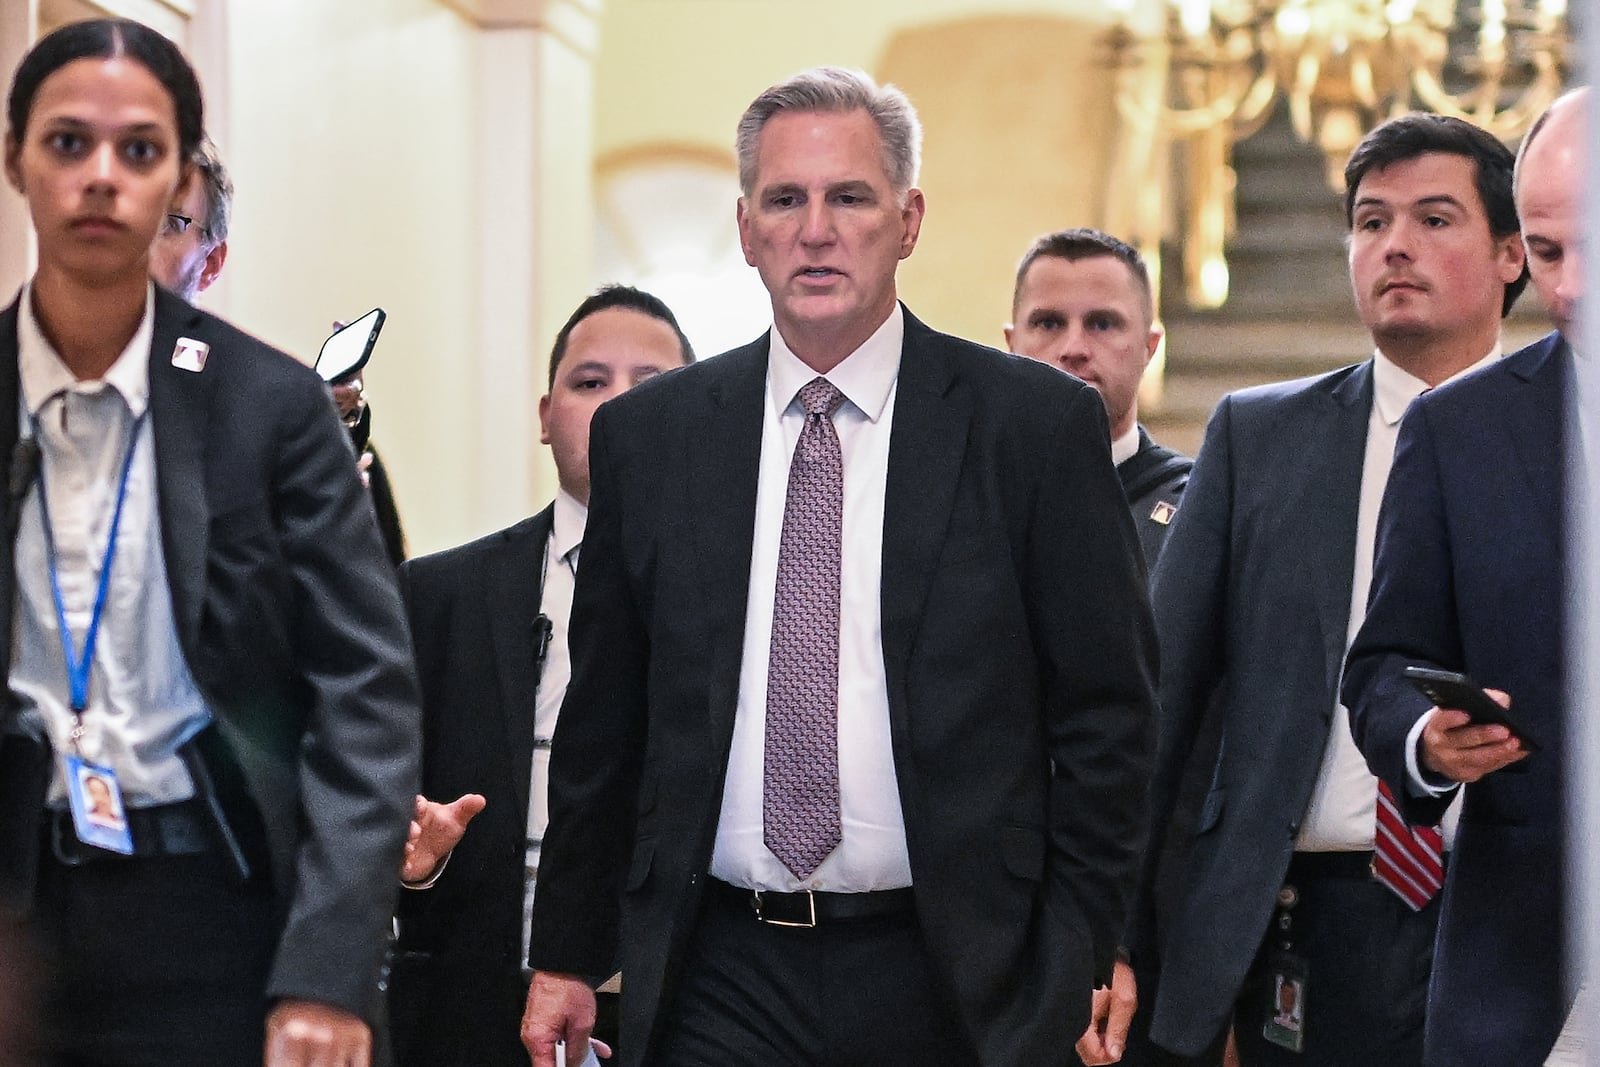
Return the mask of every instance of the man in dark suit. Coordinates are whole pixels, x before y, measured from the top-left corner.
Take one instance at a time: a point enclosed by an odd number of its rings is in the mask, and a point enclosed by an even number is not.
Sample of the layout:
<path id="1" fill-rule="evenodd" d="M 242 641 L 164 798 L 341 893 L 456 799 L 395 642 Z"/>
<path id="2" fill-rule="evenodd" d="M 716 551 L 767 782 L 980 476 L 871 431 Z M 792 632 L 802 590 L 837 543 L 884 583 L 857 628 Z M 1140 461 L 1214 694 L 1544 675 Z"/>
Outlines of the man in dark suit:
<path id="1" fill-rule="evenodd" d="M 551 447 L 561 488 L 554 502 L 531 518 L 465 546 L 408 562 L 400 570 L 423 691 L 423 789 L 404 877 L 417 890 L 402 894 L 400 933 L 389 999 L 398 1067 L 527 1067 L 528 1054 L 519 1041 L 519 1024 L 527 993 L 525 903 L 531 902 L 544 823 L 549 744 L 570 671 L 567 637 L 571 597 L 589 501 L 588 440 L 590 419 L 598 405 L 650 378 L 694 360 L 692 350 L 666 305 L 638 289 L 612 285 L 583 301 L 556 336 L 550 359 L 549 391 L 540 404 L 542 441 Z M 616 1026 L 614 1009 L 603 1037 L 609 1042 Z M 445 804 L 423 798 L 460 798 Z"/>
<path id="2" fill-rule="evenodd" d="M 1108 234 L 1093 229 L 1071 229 L 1040 236 L 1024 254 L 1017 270 L 1011 321 L 1003 330 L 1009 351 L 1056 366 L 1095 387 L 1106 404 L 1113 457 L 1137 529 L 1146 566 L 1154 568 L 1194 461 L 1154 442 L 1138 418 L 1138 392 L 1143 375 L 1160 344 L 1163 331 L 1155 324 L 1153 295 L 1147 267 L 1136 249 Z M 1099 996 L 1096 1024 L 1085 1038 L 1084 1052 L 1122 1055 L 1120 1062 L 1140 1067 L 1160 1054 L 1148 1045 L 1148 1014 L 1133 1017 L 1137 1001 L 1153 1002 L 1155 970 L 1147 967 L 1137 975 L 1141 987 L 1136 993 L 1131 972 L 1121 969 L 1122 986 Z M 1187 855 L 1189 833 L 1210 778 L 1218 747 L 1220 719 L 1216 719 L 1193 749 L 1178 809 L 1181 824 L 1169 832 L 1162 868 L 1162 906 L 1172 898 Z"/>
<path id="3" fill-rule="evenodd" d="M 1373 879 L 1387 848 L 1377 831 L 1384 801 L 1350 737 L 1337 689 L 1343 655 L 1365 602 L 1377 513 L 1400 419 L 1413 396 L 1498 355 L 1500 321 L 1526 281 L 1511 191 L 1512 156 L 1492 135 L 1460 120 L 1413 114 L 1382 124 L 1359 144 L 1346 167 L 1350 275 L 1358 312 L 1377 349 L 1373 359 L 1320 377 L 1247 390 L 1225 397 L 1214 413 L 1177 521 L 1157 567 L 1153 587 L 1163 663 L 1151 857 L 1167 833 L 1184 759 L 1208 716 L 1223 716 L 1222 753 L 1199 819 L 1181 897 L 1159 944 L 1153 928 L 1154 862 L 1147 857 L 1130 945 L 1134 968 L 1160 967 L 1150 1036 L 1171 1052 L 1214 1060 L 1232 1020 L 1242 1062 L 1249 1064 L 1416 1064 L 1437 904 Z M 1292 987 L 1299 1014 L 1279 1015 L 1285 985 Z"/>
<path id="4" fill-rule="evenodd" d="M 1148 270 L 1137 250 L 1108 234 L 1093 229 L 1071 229 L 1039 237 L 1020 260 L 1015 284 L 1011 322 L 1003 328 L 1008 351 L 1059 367 L 1096 388 L 1105 404 L 1110 427 L 1112 456 L 1135 522 L 1147 567 L 1154 568 L 1194 461 L 1154 441 L 1138 420 L 1138 392 L 1143 375 L 1162 340 L 1163 332 L 1154 322 L 1154 307 Z"/>
<path id="5" fill-rule="evenodd" d="M 1587 344 L 1574 330 L 1583 282 L 1580 255 L 1586 163 L 1583 134 L 1587 92 L 1558 100 L 1526 137 L 1517 169 L 1517 200 L 1533 279 L 1559 330 L 1489 369 L 1420 398 L 1406 417 L 1383 506 L 1369 608 L 1349 658 L 1344 688 L 1357 741 L 1375 773 L 1395 792 L 1411 822 L 1431 822 L 1468 782 L 1454 857 L 1448 873 L 1428 1008 L 1425 1050 L 1428 1067 L 1544 1062 L 1559 1030 L 1573 991 L 1563 965 L 1567 936 L 1563 700 L 1564 492 L 1574 354 Z M 1464 710 L 1436 709 L 1401 676 L 1410 664 L 1462 673 L 1489 687 L 1527 732 L 1521 738 L 1502 725 L 1474 724 Z"/>
<path id="6" fill-rule="evenodd" d="M 45 340 L 24 295 L 0 315 L 0 405 L 33 412 L 45 459 L 41 472 L 14 419 L 0 419 L 0 455 L 13 456 L 4 552 L 4 649 L 12 699 L 0 745 L 0 899 L 23 912 L 54 973 L 50 1040 L 84 1062 L 260 1063 L 270 1034 L 269 1063 L 316 1030 L 361 1063 L 378 1010 L 395 879 L 417 776 L 418 698 L 401 603 L 343 433 L 320 379 L 307 368 L 152 285 L 147 323 L 102 382 L 76 382 Z M 46 560 L 84 495 L 53 435 L 116 420 L 133 423 L 126 506 L 79 739 L 67 738 L 68 684 Z M 85 843 L 67 808 L 72 756 L 115 773 L 127 813 L 129 857 Z M 81 634 L 93 593 L 63 554 L 59 571 L 75 634 Z M 44 526 L 39 484 L 47 484 L 56 536 Z"/>
<path id="7" fill-rule="evenodd" d="M 573 615 L 573 681 L 555 741 L 549 826 L 533 920 L 533 982 L 522 1034 L 538 1065 L 551 1064 L 558 1039 L 582 1050 L 594 1011 L 589 982 L 621 966 L 623 1063 L 657 1065 L 864 1062 L 919 1065 L 1040 1063 L 1063 1055 L 1087 1026 L 1092 986 L 1108 978 L 1139 838 L 1154 651 L 1137 543 L 1109 456 L 1105 409 L 1093 390 L 1048 368 L 937 334 L 896 302 L 895 268 L 915 247 L 925 204 L 915 182 L 919 130 L 908 100 L 857 72 L 819 68 L 763 92 L 740 121 L 740 238 L 771 296 L 776 327 L 763 339 L 637 389 L 599 411 L 591 433 L 592 506 Z"/>

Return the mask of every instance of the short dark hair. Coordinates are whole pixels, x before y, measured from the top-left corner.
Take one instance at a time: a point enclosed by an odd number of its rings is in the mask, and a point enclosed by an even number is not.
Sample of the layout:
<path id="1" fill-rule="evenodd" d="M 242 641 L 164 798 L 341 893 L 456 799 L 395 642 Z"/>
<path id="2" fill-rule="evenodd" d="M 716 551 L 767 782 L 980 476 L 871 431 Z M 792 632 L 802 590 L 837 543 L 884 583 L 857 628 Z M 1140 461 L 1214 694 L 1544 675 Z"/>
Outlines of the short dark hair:
<path id="1" fill-rule="evenodd" d="M 598 289 L 581 303 L 558 332 L 552 348 L 549 364 L 548 386 L 553 389 L 558 367 L 565 354 L 571 332 L 586 318 L 603 310 L 618 308 L 633 310 L 670 325 L 678 340 L 684 365 L 692 364 L 696 358 L 691 345 L 669 307 L 657 297 L 640 289 L 620 284 L 611 284 Z"/>
<path id="2" fill-rule="evenodd" d="M 195 72 L 176 45 L 158 32 L 133 20 L 107 18 L 68 23 L 39 40 L 23 59 L 14 76 L 6 109 L 10 134 L 19 142 L 23 139 L 35 97 L 44 80 L 69 63 L 86 58 L 130 58 L 146 68 L 167 91 L 173 103 L 179 141 L 179 159 L 189 161 L 200 145 L 204 128 L 204 114 L 201 90 Z"/>
<path id="3" fill-rule="evenodd" d="M 1393 118 L 1372 130 L 1354 150 L 1344 169 L 1346 225 L 1353 228 L 1355 203 L 1360 183 L 1368 173 L 1433 152 L 1464 157 L 1474 164 L 1476 187 L 1492 237 L 1501 238 L 1517 235 L 1521 229 L 1513 194 L 1514 156 L 1503 143 L 1487 131 L 1467 121 L 1450 116 L 1418 112 Z M 1501 316 L 1508 314 L 1526 285 L 1529 276 L 1526 264 L 1518 278 L 1505 286 Z"/>
<path id="4" fill-rule="evenodd" d="M 1036 239 L 1024 254 L 1018 266 L 1014 286 L 1012 315 L 1017 316 L 1021 291 L 1028 271 L 1037 260 L 1043 257 L 1058 258 L 1072 262 L 1101 257 L 1115 258 L 1129 269 L 1141 292 L 1147 314 L 1154 316 L 1154 300 L 1148 267 L 1139 252 L 1129 244 L 1105 232 L 1089 228 L 1074 228 L 1047 234 Z"/>

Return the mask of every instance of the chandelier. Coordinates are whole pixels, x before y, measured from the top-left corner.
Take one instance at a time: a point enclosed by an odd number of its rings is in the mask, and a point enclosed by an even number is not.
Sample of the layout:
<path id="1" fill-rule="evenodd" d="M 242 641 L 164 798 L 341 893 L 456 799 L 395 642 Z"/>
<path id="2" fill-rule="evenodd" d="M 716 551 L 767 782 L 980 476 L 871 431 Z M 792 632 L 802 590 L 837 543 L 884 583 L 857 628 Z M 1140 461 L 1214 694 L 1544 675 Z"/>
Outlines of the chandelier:
<path id="1" fill-rule="evenodd" d="M 1179 147 L 1186 155 L 1184 279 L 1190 305 L 1217 308 L 1228 298 L 1224 242 L 1233 225 L 1232 145 L 1258 131 L 1283 97 L 1296 135 L 1323 151 L 1330 186 L 1341 192 L 1343 164 L 1367 131 L 1390 117 L 1418 109 L 1462 117 L 1509 141 L 1516 139 L 1561 91 L 1567 64 L 1567 0 L 1191 0 L 1116 0 L 1120 20 L 1108 39 L 1116 76 L 1116 101 L 1126 131 L 1116 181 L 1133 190 L 1161 187 L 1166 153 L 1138 147 L 1138 142 Z M 1124 221 L 1147 248 L 1159 242 L 1165 197 L 1135 194 Z"/>

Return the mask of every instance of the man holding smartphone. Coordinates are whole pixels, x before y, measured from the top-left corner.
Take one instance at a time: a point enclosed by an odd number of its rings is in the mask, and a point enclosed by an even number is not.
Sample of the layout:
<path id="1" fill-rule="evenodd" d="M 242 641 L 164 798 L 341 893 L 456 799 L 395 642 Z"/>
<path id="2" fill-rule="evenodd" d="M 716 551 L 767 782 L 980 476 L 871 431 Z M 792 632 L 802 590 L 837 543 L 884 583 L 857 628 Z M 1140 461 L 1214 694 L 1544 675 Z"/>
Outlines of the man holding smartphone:
<path id="1" fill-rule="evenodd" d="M 1586 89 L 1559 99 L 1525 137 L 1516 171 L 1516 196 L 1532 279 L 1559 329 L 1486 371 L 1420 398 L 1404 422 L 1382 512 L 1369 611 L 1349 657 L 1343 689 L 1358 742 L 1369 763 L 1401 800 L 1408 820 L 1427 823 L 1470 783 L 1444 900 L 1437 960 L 1429 992 L 1425 1050 L 1428 1067 L 1543 1062 L 1555 1040 L 1573 993 L 1563 960 L 1567 936 L 1564 837 L 1569 812 L 1564 787 L 1563 629 L 1566 477 L 1575 409 L 1574 360 L 1587 342 L 1574 331 L 1583 286 L 1581 248 Z M 1510 710 L 1532 737 L 1520 738 L 1508 725 L 1480 722 L 1460 706 L 1435 707 L 1404 676 L 1412 665 L 1467 674 Z"/>
<path id="2" fill-rule="evenodd" d="M 1378 509 L 1402 415 L 1414 396 L 1499 355 L 1501 319 L 1526 282 L 1511 187 L 1513 157 L 1491 134 L 1458 119 L 1416 114 L 1386 122 L 1361 141 L 1345 168 L 1350 273 L 1356 308 L 1375 345 L 1373 358 L 1323 376 L 1232 393 L 1219 404 L 1153 579 L 1162 660 L 1157 762 L 1152 790 L 1153 834 L 1129 944 L 1135 971 L 1159 963 L 1160 980 L 1151 1018 L 1152 1040 L 1187 1061 L 1215 1062 L 1232 1020 L 1242 1063 L 1329 1067 L 1357 1064 L 1416 1067 L 1422 1056 L 1421 1031 L 1439 902 L 1373 870 L 1386 871 L 1391 844 L 1380 830 L 1390 810 L 1351 737 L 1337 690 L 1341 661 L 1366 604 Z M 1154 861 L 1171 827 L 1181 773 L 1194 740 L 1213 716 L 1223 716 L 1223 750 L 1200 816 L 1181 897 L 1159 945 L 1154 931 Z M 1282 1013 L 1283 988 L 1293 989 L 1297 1012 Z"/>

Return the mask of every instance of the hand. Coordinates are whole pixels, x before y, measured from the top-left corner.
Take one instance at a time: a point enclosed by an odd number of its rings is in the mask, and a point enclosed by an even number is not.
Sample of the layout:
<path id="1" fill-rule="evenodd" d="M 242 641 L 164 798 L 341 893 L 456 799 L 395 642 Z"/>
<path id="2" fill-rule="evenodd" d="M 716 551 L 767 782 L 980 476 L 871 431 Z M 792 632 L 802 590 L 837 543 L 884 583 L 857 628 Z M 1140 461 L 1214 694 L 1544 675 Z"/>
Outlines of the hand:
<path id="1" fill-rule="evenodd" d="M 331 392 L 340 416 L 348 425 L 358 420 L 366 403 L 364 397 L 364 379 L 358 374 L 349 378 L 330 383 Z"/>
<path id="2" fill-rule="evenodd" d="M 1426 770 L 1455 782 L 1470 783 L 1526 757 L 1529 753 L 1505 726 L 1497 724 L 1473 725 L 1470 716 L 1462 710 L 1436 708 L 1423 729 L 1420 740 L 1420 762 Z M 1501 690 L 1487 689 L 1487 693 L 1503 707 L 1510 708 L 1510 696 Z"/>
<path id="3" fill-rule="evenodd" d="M 371 468 L 375 460 L 375 454 L 370 451 L 363 451 L 358 458 L 357 469 L 363 487 L 370 489 L 371 485 Z"/>
<path id="4" fill-rule="evenodd" d="M 536 971 L 531 984 L 521 1032 L 523 1044 L 529 1053 L 534 1067 L 554 1067 L 556 1044 L 566 1042 L 567 1063 L 577 1065 L 586 1058 L 596 1014 L 595 994 L 583 979 L 575 975 Z M 594 1041 L 593 1046 L 598 1058 L 609 1059 L 612 1051 L 604 1042 Z"/>
<path id="5" fill-rule="evenodd" d="M 472 819 L 486 807 L 486 800 L 482 795 L 469 793 L 448 804 L 430 801 L 420 795 L 416 796 L 414 817 L 411 822 L 401 870 L 401 881 L 408 883 L 424 882 L 434 873 L 439 864 L 459 843 Z"/>
<path id="6" fill-rule="evenodd" d="M 1111 985 L 1094 990 L 1090 1025 L 1076 1044 L 1076 1052 L 1085 1065 L 1090 1067 L 1118 1062 L 1123 1055 L 1127 1034 L 1138 1003 L 1134 970 L 1127 964 L 1119 960 L 1115 963 Z"/>
<path id="7" fill-rule="evenodd" d="M 304 1000 L 286 999 L 278 1002 L 268 1016 L 266 1030 L 265 1067 L 371 1067 L 371 1032 L 367 1025 L 355 1015 L 330 1005 Z"/>

